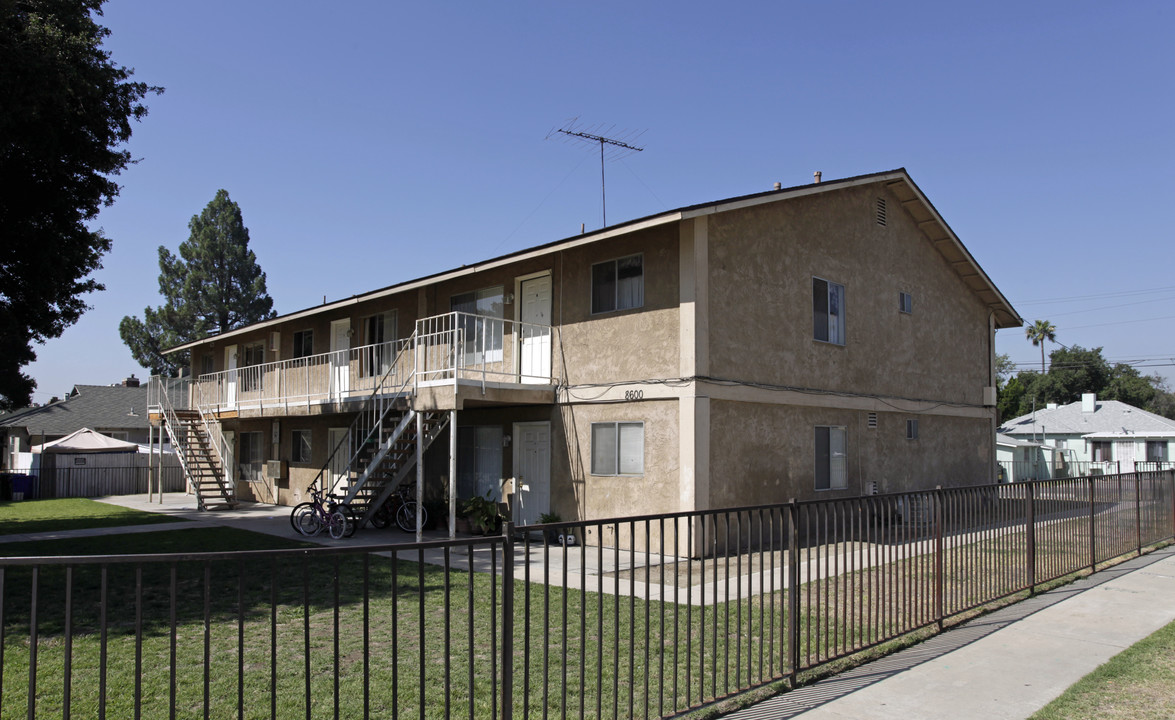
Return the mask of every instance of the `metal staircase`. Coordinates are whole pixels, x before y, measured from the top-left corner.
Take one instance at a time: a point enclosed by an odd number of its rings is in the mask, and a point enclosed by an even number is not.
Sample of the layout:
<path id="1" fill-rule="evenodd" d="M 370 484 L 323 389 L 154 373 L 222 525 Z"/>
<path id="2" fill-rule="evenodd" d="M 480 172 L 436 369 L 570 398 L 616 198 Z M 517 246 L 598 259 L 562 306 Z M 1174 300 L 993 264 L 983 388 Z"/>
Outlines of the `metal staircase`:
<path id="1" fill-rule="evenodd" d="M 197 498 L 197 505 L 200 510 L 227 509 L 237 505 L 233 484 L 225 471 L 223 455 L 223 438 L 218 431 L 214 433 L 212 427 L 199 410 L 174 408 L 170 395 L 175 390 L 165 386 L 167 379 L 161 379 L 158 389 L 161 426 L 166 429 L 177 454 L 184 474 Z M 181 389 L 186 404 L 187 383 L 183 381 L 172 381 Z"/>
<path id="2" fill-rule="evenodd" d="M 364 402 L 344 437 L 335 447 L 310 487 L 343 495 L 363 527 L 375 511 L 399 485 L 405 481 L 416 464 L 417 432 L 417 415 L 421 418 L 421 450 L 425 451 L 448 424 L 449 415 L 445 412 L 421 412 L 409 407 L 415 382 L 415 359 L 416 337 L 416 332 L 399 346 L 399 350 L 373 391 Z"/>

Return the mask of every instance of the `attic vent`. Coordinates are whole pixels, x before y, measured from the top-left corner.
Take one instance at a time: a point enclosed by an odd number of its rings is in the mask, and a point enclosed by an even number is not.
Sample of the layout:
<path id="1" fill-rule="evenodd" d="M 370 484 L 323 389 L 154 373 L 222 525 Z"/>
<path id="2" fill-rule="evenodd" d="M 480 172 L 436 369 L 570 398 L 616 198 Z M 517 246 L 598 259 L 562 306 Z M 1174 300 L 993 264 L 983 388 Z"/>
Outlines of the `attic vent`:
<path id="1" fill-rule="evenodd" d="M 887 226 L 887 216 L 886 199 L 883 197 L 878 197 L 876 201 L 876 221 L 878 226 Z"/>
<path id="2" fill-rule="evenodd" d="M 870 429 L 877 429 L 877 413 L 873 412 L 869 412 L 867 418 L 867 427 Z"/>

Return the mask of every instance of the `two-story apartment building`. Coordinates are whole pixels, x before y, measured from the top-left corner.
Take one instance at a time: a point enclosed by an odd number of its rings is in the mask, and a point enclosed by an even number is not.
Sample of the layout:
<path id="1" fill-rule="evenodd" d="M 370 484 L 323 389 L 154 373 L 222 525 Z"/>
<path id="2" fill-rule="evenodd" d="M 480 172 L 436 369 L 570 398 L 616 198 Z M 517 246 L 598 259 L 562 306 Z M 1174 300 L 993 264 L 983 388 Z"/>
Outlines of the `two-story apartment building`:
<path id="1" fill-rule="evenodd" d="M 300 501 L 318 476 L 356 486 L 379 463 L 392 466 L 381 483 L 413 479 L 414 447 L 424 448 L 424 483 L 435 497 L 449 485 L 458 497 L 498 492 L 505 480 L 517 522 L 533 524 L 544 511 L 581 519 L 989 482 L 995 479 L 994 332 L 1023 322 L 904 169 L 776 190 L 672 210 L 288 314 L 173 349 L 191 351 L 194 381 L 189 396 L 209 431 L 223 434 L 223 453 L 239 495 L 287 505 Z"/>

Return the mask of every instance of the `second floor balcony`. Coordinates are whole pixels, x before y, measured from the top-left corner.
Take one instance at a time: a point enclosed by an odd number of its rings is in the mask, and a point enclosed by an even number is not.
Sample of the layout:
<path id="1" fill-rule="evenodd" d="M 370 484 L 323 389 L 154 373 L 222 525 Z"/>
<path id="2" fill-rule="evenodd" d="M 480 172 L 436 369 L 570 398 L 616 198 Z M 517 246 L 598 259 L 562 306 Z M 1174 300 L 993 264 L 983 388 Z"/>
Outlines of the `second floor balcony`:
<path id="1" fill-rule="evenodd" d="M 555 379 L 552 360 L 555 342 L 553 327 L 456 312 L 417 320 L 415 332 L 405 339 L 243 367 L 201 375 L 192 384 L 191 403 L 206 412 L 247 414 L 297 414 L 345 409 L 348 404 L 362 402 L 373 394 L 399 394 L 435 407 L 459 407 L 467 403 L 552 403 Z"/>

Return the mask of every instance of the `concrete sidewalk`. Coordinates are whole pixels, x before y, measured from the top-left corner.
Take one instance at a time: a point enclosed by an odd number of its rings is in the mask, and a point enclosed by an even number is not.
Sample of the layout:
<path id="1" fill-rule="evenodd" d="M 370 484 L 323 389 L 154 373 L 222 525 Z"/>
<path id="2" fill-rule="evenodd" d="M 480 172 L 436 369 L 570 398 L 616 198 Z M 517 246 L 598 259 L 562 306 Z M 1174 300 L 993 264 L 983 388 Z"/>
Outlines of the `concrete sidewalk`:
<path id="1" fill-rule="evenodd" d="M 1027 718 L 1064 692 L 1071 685 L 1126 648 L 1175 620 L 1175 547 L 1168 547 L 968 622 L 916 646 L 835 677 L 781 695 L 725 717 L 734 720 L 801 718 L 808 720 L 922 719 L 987 720 Z"/>

